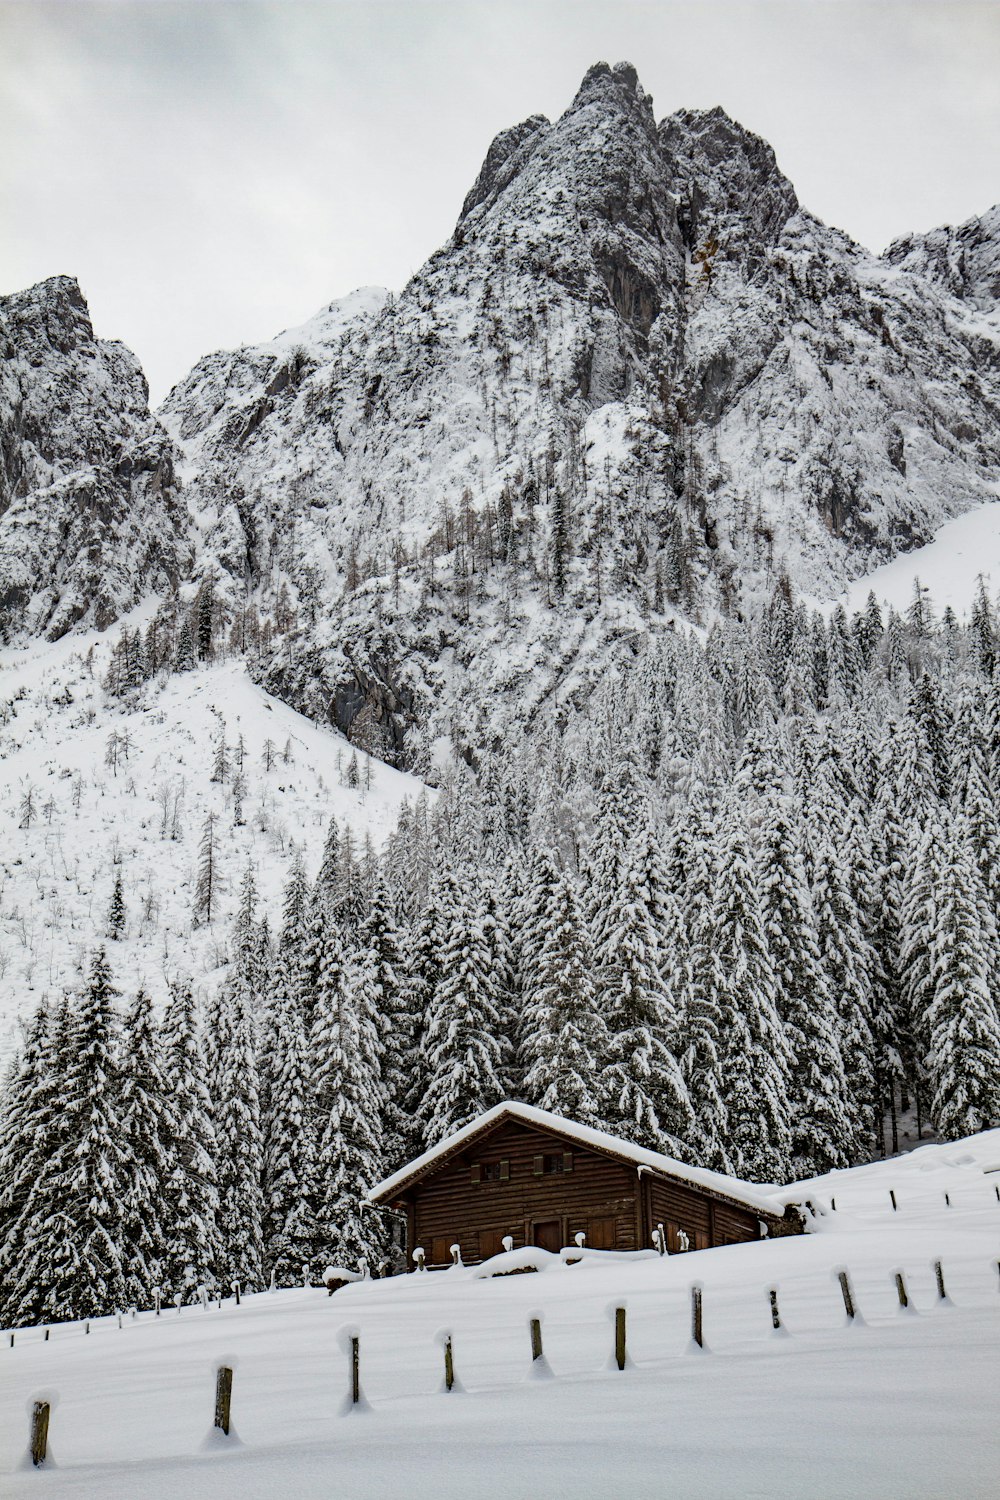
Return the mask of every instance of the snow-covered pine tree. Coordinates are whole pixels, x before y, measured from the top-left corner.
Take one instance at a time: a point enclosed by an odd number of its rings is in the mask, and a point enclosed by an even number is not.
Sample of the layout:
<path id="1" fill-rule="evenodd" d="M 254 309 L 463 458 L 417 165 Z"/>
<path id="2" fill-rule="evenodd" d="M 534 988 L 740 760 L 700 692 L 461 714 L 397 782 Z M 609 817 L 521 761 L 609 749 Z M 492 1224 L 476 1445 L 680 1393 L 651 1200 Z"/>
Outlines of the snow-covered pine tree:
<path id="1" fill-rule="evenodd" d="M 373 1002 L 380 1026 L 385 1113 L 383 1123 L 383 1154 L 391 1170 L 412 1156 L 415 1142 L 411 1115 L 406 1102 L 412 1081 L 411 1068 L 416 1039 L 406 986 L 402 939 L 384 879 L 376 872 L 369 897 L 367 913 L 360 934 L 360 945 L 369 953 L 374 987 Z"/>
<path id="2" fill-rule="evenodd" d="M 46 1284 L 21 1277 L 30 1256 L 33 1219 L 49 1192 L 49 1171 L 65 1136 L 63 1113 L 63 1066 L 69 1002 L 65 995 L 54 1008 L 43 999 L 27 1028 L 20 1057 L 6 1078 L 0 1109 L 0 1325 L 11 1327 L 39 1319 L 46 1290 Z"/>
<path id="3" fill-rule="evenodd" d="M 250 994 L 242 984 L 223 982 L 214 1010 L 213 1047 L 215 1068 L 211 1091 L 213 1112 L 218 1203 L 219 1269 L 225 1283 L 238 1279 L 244 1288 L 261 1287 L 263 1280 L 263 1209 L 262 1186 L 263 1173 L 255 1027 Z"/>
<path id="4" fill-rule="evenodd" d="M 783 798 L 772 793 L 763 804 L 757 861 L 761 916 L 768 953 L 775 978 L 777 1006 L 790 1048 L 789 1093 L 794 1175 L 799 1179 L 848 1165 L 846 1144 L 851 1132 L 845 1105 L 846 1086 L 839 1044 L 837 1015 L 820 956 L 815 918 L 798 841 Z"/>
<path id="5" fill-rule="evenodd" d="M 315 1178 L 317 1252 L 327 1260 L 357 1270 L 363 1262 L 373 1269 L 382 1261 L 387 1246 L 381 1215 L 367 1206 L 366 1194 L 383 1175 L 382 1133 L 382 1090 L 379 1029 L 374 1011 L 375 979 L 369 949 L 344 959 L 334 929 L 323 968 L 311 1040 L 318 1129 Z"/>
<path id="6" fill-rule="evenodd" d="M 119 1109 L 122 1131 L 132 1165 L 131 1180 L 122 1205 L 122 1254 L 127 1302 L 140 1308 L 152 1305 L 152 1288 L 162 1282 L 162 1257 L 165 1239 L 163 1217 L 177 1127 L 163 1074 L 159 1043 L 148 993 L 140 987 L 125 1017 L 119 1059 Z"/>
<path id="7" fill-rule="evenodd" d="M 164 1287 L 185 1293 L 202 1284 L 214 1285 L 219 1266 L 218 1195 L 212 1126 L 212 1114 L 199 1017 L 190 980 L 176 977 L 171 983 L 168 1002 L 161 1027 L 162 1067 L 170 1090 L 169 1105 L 177 1125 L 164 1206 L 165 1240 L 163 1262 Z"/>
<path id="8" fill-rule="evenodd" d="M 108 917 L 108 928 L 107 935 L 112 941 L 117 941 L 125 934 L 126 914 L 120 866 L 116 865 L 114 882 Z"/>
<path id="9" fill-rule="evenodd" d="M 264 1170 L 263 1189 L 264 1262 L 266 1275 L 275 1274 L 279 1286 L 290 1286 L 298 1283 L 302 1265 L 311 1259 L 315 1246 L 313 1211 L 316 1133 L 316 1120 L 312 1094 L 313 1056 L 307 1042 L 302 1008 L 287 982 L 285 970 L 280 963 L 267 1001 L 261 1057 L 269 1081 L 266 1113 L 262 1112 Z"/>
<path id="10" fill-rule="evenodd" d="M 613 1133 L 652 1149 L 683 1157 L 691 1156 L 694 1117 L 686 1085 L 666 1032 L 670 1016 L 663 978 L 665 960 L 646 904 L 651 855 L 649 837 L 643 837 L 627 846 L 621 877 L 604 916 L 601 942 L 593 947 L 599 1007 L 606 1030 L 606 1049 L 599 1059 L 601 1103 L 606 1125 Z M 662 918 L 661 892 L 654 897 Z"/>
<path id="11" fill-rule="evenodd" d="M 949 826 L 934 851 L 933 891 L 935 926 L 930 943 L 926 1031 L 931 1038 L 927 1064 L 932 1087 L 932 1114 L 939 1133 L 947 1141 L 994 1127 L 1000 1120 L 1000 1020 L 990 986 L 995 958 L 992 936 L 983 931 L 976 889 L 978 878 L 960 823 Z"/>
<path id="12" fill-rule="evenodd" d="M 557 874 L 544 915 L 544 934 L 534 967 L 535 978 L 530 1011 L 533 1023 L 522 1039 L 521 1063 L 524 1073 L 524 1097 L 531 1103 L 572 1120 L 602 1128 L 603 1120 L 596 1085 L 598 1059 L 607 1050 L 602 1023 L 596 1012 L 596 999 L 592 978 L 593 959 L 586 926 L 574 882 L 565 871 Z"/>
<path id="13" fill-rule="evenodd" d="M 503 1099 L 503 1051 L 499 1034 L 498 994 L 486 928 L 486 905 L 481 889 L 470 883 L 451 916 L 441 960 L 441 977 L 435 991 L 423 1042 L 429 1083 L 420 1110 L 426 1144 L 430 1146 Z"/>
<path id="14" fill-rule="evenodd" d="M 716 866 L 718 870 L 712 916 L 712 1001 L 721 1021 L 723 1091 L 727 1110 L 726 1148 L 737 1174 L 758 1181 L 787 1181 L 791 1154 L 789 1087 L 790 1052 L 777 1010 L 775 980 L 765 941 L 744 827 L 738 810 L 731 805 L 723 813 Z"/>
<path id="15" fill-rule="evenodd" d="M 70 1018 L 68 1040 L 62 1051 L 60 1135 L 35 1193 L 24 1234 L 25 1257 L 16 1272 L 14 1300 L 28 1306 L 35 1295 L 35 1315 L 46 1320 L 96 1316 L 125 1307 L 126 1292 L 122 1253 L 122 1219 L 133 1168 L 119 1115 L 115 994 L 105 952 L 100 948 L 93 956 L 87 983 Z"/>

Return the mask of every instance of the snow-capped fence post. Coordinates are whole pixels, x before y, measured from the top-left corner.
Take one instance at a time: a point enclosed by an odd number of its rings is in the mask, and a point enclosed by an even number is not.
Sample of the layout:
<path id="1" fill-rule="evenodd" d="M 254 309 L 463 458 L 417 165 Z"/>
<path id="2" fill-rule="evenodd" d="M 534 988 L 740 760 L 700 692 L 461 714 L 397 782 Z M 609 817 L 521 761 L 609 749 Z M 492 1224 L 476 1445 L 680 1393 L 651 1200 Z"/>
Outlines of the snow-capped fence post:
<path id="1" fill-rule="evenodd" d="M 311 1284 L 310 1279 L 309 1265 L 305 1263 L 302 1266 L 302 1271 L 303 1289 L 309 1289 Z"/>
<path id="2" fill-rule="evenodd" d="M 934 1265 L 939 1300 L 947 1300 L 947 1296 L 943 1274 L 943 1269 L 941 1260 L 935 1260 Z"/>
<path id="3" fill-rule="evenodd" d="M 658 1222 L 654 1237 L 654 1244 L 660 1256 L 666 1255 L 666 1239 L 664 1226 L 662 1222 Z"/>
<path id="4" fill-rule="evenodd" d="M 450 1246 L 450 1253 L 453 1266 L 458 1267 L 462 1265 L 461 1252 L 460 1245 L 456 1243 Z"/>
<path id="5" fill-rule="evenodd" d="M 417 1272 L 423 1272 L 427 1269 L 425 1264 L 426 1256 L 423 1247 L 416 1247 L 412 1253 L 412 1257 L 416 1265 Z"/>
<path id="6" fill-rule="evenodd" d="M 849 1320 L 855 1320 L 856 1312 L 848 1271 L 844 1268 L 837 1273 L 847 1316 Z"/>
<path id="7" fill-rule="evenodd" d="M 691 1313 L 692 1339 L 701 1349 L 704 1345 L 703 1336 L 703 1301 L 702 1288 L 698 1283 L 691 1287 Z"/>
<path id="8" fill-rule="evenodd" d="M 161 1287 L 157 1285 L 153 1289 L 155 1316 L 160 1318 L 161 1312 L 161 1297 L 162 1299 Z"/>
<path id="9" fill-rule="evenodd" d="M 241 1293 L 240 1289 L 241 1285 L 239 1280 L 234 1280 L 231 1285 L 235 1298 L 236 1307 L 241 1305 Z"/>
<path id="10" fill-rule="evenodd" d="M 272 1269 L 269 1285 L 269 1292 L 273 1294 L 277 1291 L 276 1278 L 276 1269 Z"/>
<path id="11" fill-rule="evenodd" d="M 530 1329 L 532 1360 L 534 1362 L 543 1358 L 543 1351 L 541 1327 L 541 1321 L 538 1317 L 530 1319 Z"/>
<path id="12" fill-rule="evenodd" d="M 626 1307 L 618 1306 L 615 1310 L 615 1355 L 617 1367 L 621 1371 L 625 1370 L 626 1358 Z"/>
<path id="13" fill-rule="evenodd" d="M 174 1302 L 178 1315 L 180 1315 L 183 1301 L 183 1295 L 181 1292 L 177 1292 L 174 1297 Z"/>
<path id="14" fill-rule="evenodd" d="M 360 1403 L 360 1373 L 359 1336 L 355 1334 L 351 1336 L 350 1342 L 351 1346 L 351 1397 L 353 1406 Z"/>
<path id="15" fill-rule="evenodd" d="M 905 1281 L 902 1271 L 895 1271 L 894 1276 L 900 1308 L 909 1308 L 909 1299 Z"/>
<path id="16" fill-rule="evenodd" d="M 773 1287 L 768 1291 L 771 1312 L 772 1324 L 774 1330 L 780 1330 L 781 1326 L 781 1320 L 778 1306 L 777 1289 Z"/>
<path id="17" fill-rule="evenodd" d="M 117 1326 L 120 1331 L 122 1327 L 122 1315 L 119 1310 L 117 1313 Z"/>
<path id="18" fill-rule="evenodd" d="M 209 1307 L 209 1298 L 207 1286 L 203 1284 L 198 1287 L 199 1297 L 204 1311 L 208 1311 Z"/>
<path id="19" fill-rule="evenodd" d="M 217 1372 L 214 1426 L 228 1436 L 230 1431 L 231 1402 L 233 1370 L 228 1366 L 220 1366 Z"/>
<path id="20" fill-rule="evenodd" d="M 31 1425 L 30 1448 L 33 1467 L 41 1467 L 46 1461 L 50 1412 L 50 1403 L 45 1401 L 36 1401 L 33 1406 Z"/>
<path id="21" fill-rule="evenodd" d="M 449 1332 L 445 1337 L 444 1344 L 445 1388 L 450 1392 L 454 1385 L 454 1364 L 452 1336 Z"/>

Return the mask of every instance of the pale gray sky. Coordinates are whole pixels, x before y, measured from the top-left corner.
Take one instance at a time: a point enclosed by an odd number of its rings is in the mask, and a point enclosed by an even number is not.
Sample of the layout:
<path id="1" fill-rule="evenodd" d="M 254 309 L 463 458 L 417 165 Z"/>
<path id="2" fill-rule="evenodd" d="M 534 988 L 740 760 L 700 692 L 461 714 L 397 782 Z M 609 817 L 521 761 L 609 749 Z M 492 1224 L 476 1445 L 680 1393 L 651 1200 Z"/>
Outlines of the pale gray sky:
<path id="1" fill-rule="evenodd" d="M 100 336 L 121 338 L 139 354 L 157 399 L 206 351 L 271 336 L 360 284 L 398 286 L 446 239 L 494 133 L 538 110 L 554 118 L 569 104 L 588 65 L 600 59 L 634 61 L 659 118 L 682 106 L 721 106 L 770 141 L 806 207 L 876 250 L 902 232 L 970 218 L 1000 199 L 1000 4 L 910 0 L 687 0 L 289 0 L 278 4 L 243 0 L 0 0 L 0 294 L 62 272 L 79 277 Z"/>

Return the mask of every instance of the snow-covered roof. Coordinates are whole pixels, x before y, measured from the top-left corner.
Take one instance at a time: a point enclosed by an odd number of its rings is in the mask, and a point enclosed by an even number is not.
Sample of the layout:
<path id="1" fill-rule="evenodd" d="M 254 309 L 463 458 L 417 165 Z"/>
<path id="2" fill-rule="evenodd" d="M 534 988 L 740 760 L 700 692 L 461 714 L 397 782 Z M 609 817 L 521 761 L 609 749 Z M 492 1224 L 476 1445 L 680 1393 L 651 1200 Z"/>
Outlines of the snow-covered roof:
<path id="1" fill-rule="evenodd" d="M 684 1180 L 693 1185 L 730 1199 L 772 1217 L 781 1217 L 783 1205 L 760 1188 L 733 1177 L 684 1163 L 672 1157 L 631 1143 L 608 1133 L 564 1118 L 542 1109 L 516 1101 L 503 1101 L 476 1118 L 373 1187 L 368 1195 L 371 1202 L 384 1201 L 425 1174 L 429 1169 L 502 1120 L 510 1118 L 556 1134 L 587 1147 L 663 1174 Z"/>

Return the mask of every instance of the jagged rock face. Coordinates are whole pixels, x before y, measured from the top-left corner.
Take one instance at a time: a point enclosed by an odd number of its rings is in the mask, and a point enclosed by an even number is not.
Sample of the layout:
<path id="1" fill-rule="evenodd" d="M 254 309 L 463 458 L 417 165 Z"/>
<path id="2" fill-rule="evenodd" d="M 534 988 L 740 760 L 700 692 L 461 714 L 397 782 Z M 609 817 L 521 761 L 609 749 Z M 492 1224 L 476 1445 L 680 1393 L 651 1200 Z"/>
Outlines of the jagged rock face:
<path id="1" fill-rule="evenodd" d="M 590 68 L 575 100 L 557 122 L 535 115 L 495 139 L 448 242 L 396 297 L 366 288 L 267 345 L 207 356 L 157 413 L 174 443 L 188 509 L 199 518 L 199 568 L 218 565 L 232 593 L 266 597 L 287 582 L 298 605 L 299 635 L 261 668 L 271 686 L 350 730 L 359 722 L 400 757 L 405 732 L 443 698 L 454 718 L 491 693 L 523 698 L 528 712 L 581 689 L 607 666 L 609 650 L 650 619 L 711 608 L 744 609 L 786 569 L 798 587 L 821 595 L 932 533 L 946 518 L 994 495 L 1000 464 L 1000 338 L 996 324 L 999 214 L 897 244 L 880 260 L 805 212 L 767 145 L 717 110 L 677 112 L 659 124 L 630 64 Z M 121 370 L 101 390 L 128 387 Z"/>
<path id="2" fill-rule="evenodd" d="M 74 279 L 60 276 L 0 301 L 0 641 L 25 633 L 59 636 L 79 621 L 104 626 L 147 593 L 168 588 L 189 568 L 191 554 L 185 539 L 188 519 L 175 494 L 172 447 L 164 431 L 149 415 L 147 385 L 135 358 L 121 343 L 96 341 L 84 298 Z"/>
<path id="3" fill-rule="evenodd" d="M 886 252 L 886 259 L 892 264 L 938 284 L 959 301 L 988 315 L 992 314 L 995 323 L 1000 305 L 1000 206 L 996 206 L 982 216 L 970 219 L 958 227 L 944 226 L 923 235 L 913 234 L 895 241 Z"/>
<path id="4" fill-rule="evenodd" d="M 981 311 L 996 304 L 997 215 L 875 257 L 804 212 L 768 146 L 718 110 L 678 112 L 658 124 L 632 66 L 596 64 L 558 122 L 536 115 L 496 137 L 450 239 L 396 299 L 362 292 L 269 346 L 209 357 L 171 394 L 160 415 L 184 452 L 193 504 L 216 519 L 207 546 L 242 585 L 265 589 L 288 576 L 308 608 L 308 651 L 272 665 L 281 686 L 308 704 L 317 680 L 344 728 L 359 704 L 385 718 L 398 742 L 400 704 L 439 692 L 435 663 L 496 632 L 497 603 L 482 585 L 458 625 L 427 604 L 427 547 L 450 573 L 462 524 L 483 527 L 508 503 L 510 529 L 535 537 L 535 563 L 555 532 L 554 496 L 561 496 L 571 555 L 565 592 L 518 581 L 504 601 L 505 629 L 525 633 L 532 674 L 567 634 L 566 610 L 586 623 L 613 605 L 648 606 L 664 547 L 680 536 L 693 582 L 682 604 L 742 608 L 785 568 L 800 587 L 822 595 L 899 550 L 925 541 L 946 518 L 992 495 L 1000 464 L 998 343 Z M 375 601 L 356 592 L 359 572 L 394 581 Z M 565 622 L 551 631 L 524 595 L 542 595 Z"/>

